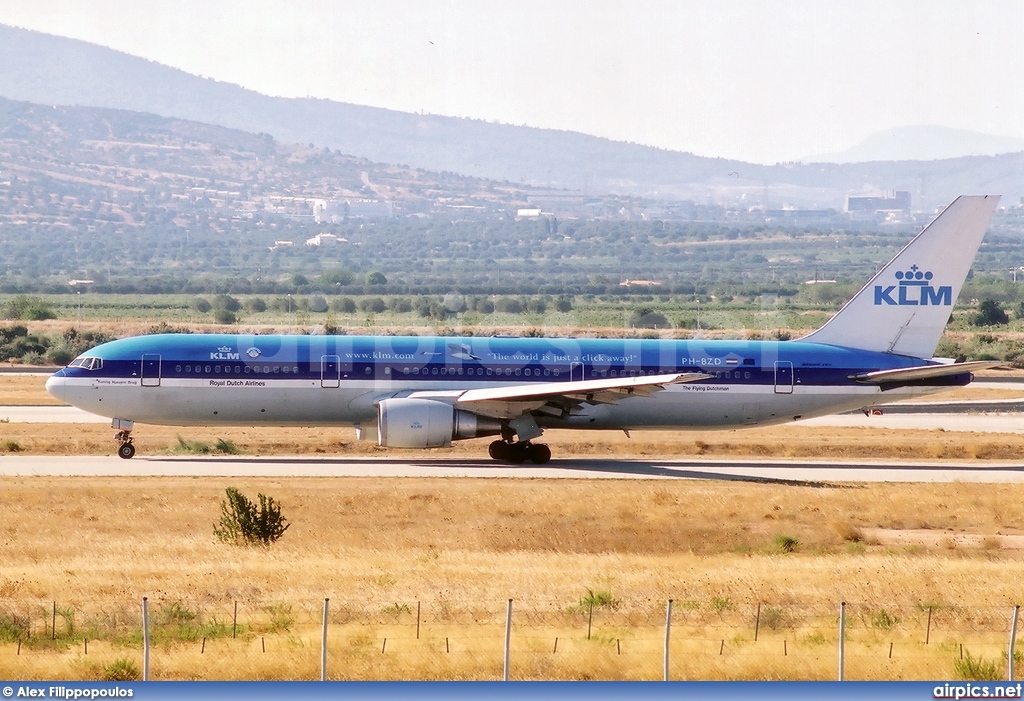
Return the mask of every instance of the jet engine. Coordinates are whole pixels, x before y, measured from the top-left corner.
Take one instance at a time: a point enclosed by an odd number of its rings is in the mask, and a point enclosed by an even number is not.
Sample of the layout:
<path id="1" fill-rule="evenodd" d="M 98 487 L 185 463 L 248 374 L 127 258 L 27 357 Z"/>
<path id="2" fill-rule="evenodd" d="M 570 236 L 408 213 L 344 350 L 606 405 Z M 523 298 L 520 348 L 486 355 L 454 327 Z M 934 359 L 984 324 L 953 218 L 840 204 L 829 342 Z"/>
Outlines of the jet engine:
<path id="1" fill-rule="evenodd" d="M 378 406 L 378 444 L 383 447 L 418 448 L 447 447 L 454 440 L 465 439 L 499 434 L 502 427 L 499 421 L 457 409 L 451 404 L 439 400 L 410 398 L 389 398 L 381 401 Z"/>

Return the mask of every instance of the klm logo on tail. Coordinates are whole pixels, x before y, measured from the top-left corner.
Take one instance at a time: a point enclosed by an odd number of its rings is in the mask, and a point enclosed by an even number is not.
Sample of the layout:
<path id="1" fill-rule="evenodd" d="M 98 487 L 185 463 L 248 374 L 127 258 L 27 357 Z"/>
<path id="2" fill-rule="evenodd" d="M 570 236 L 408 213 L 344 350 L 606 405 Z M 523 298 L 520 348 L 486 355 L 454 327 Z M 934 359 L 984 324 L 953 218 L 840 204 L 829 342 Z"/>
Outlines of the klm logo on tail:
<path id="1" fill-rule="evenodd" d="M 894 274 L 899 284 L 885 286 L 877 284 L 874 288 L 874 305 L 925 306 L 952 306 L 952 286 L 933 286 L 931 282 L 933 275 L 932 271 L 922 272 L 917 265 L 913 265 L 906 272 L 898 271 Z"/>

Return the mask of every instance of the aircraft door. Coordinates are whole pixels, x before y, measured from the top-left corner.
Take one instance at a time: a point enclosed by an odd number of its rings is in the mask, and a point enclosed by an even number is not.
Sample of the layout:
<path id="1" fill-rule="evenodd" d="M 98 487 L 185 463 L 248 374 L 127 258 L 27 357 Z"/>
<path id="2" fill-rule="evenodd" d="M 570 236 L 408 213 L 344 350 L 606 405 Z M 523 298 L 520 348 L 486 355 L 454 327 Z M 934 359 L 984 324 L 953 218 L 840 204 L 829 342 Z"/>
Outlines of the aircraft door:
<path id="1" fill-rule="evenodd" d="M 570 364 L 569 379 L 570 382 L 577 381 L 581 381 L 585 379 L 584 373 L 585 371 L 584 364 L 580 362 L 574 362 Z"/>
<path id="2" fill-rule="evenodd" d="M 794 374 L 793 363 L 789 361 L 775 361 L 775 388 L 774 390 L 776 394 L 788 394 L 793 393 L 794 381 Z"/>
<path id="3" fill-rule="evenodd" d="M 341 362 L 339 355 L 325 355 L 321 357 L 321 386 L 325 388 L 336 388 L 340 387 Z"/>
<path id="4" fill-rule="evenodd" d="M 143 354 L 142 359 L 141 384 L 144 387 L 159 387 L 161 379 L 161 356 L 158 354 Z"/>

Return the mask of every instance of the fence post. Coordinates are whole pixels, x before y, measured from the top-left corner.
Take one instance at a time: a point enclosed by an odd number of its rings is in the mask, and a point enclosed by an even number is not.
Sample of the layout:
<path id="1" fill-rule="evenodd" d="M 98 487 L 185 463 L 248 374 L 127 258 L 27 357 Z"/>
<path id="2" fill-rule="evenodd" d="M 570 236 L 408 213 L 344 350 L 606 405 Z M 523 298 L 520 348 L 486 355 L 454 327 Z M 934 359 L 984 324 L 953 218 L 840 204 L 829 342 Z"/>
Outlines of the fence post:
<path id="1" fill-rule="evenodd" d="M 670 635 L 673 600 L 669 599 L 666 608 L 664 644 L 663 681 L 669 681 L 670 652 Z"/>
<path id="2" fill-rule="evenodd" d="M 321 681 L 327 681 L 327 636 L 328 624 L 329 598 L 325 598 L 323 608 L 321 659 Z"/>
<path id="3" fill-rule="evenodd" d="M 416 633 L 416 639 L 419 640 L 420 638 L 421 608 L 421 602 L 417 600 L 417 610 Z"/>
<path id="4" fill-rule="evenodd" d="M 1011 625 L 1011 629 L 1007 657 L 1008 661 L 1007 674 L 1007 681 L 1013 681 L 1014 677 L 1014 663 L 1015 641 L 1017 630 L 1020 605 L 1015 605 L 1013 611 L 1013 617 Z"/>
<path id="5" fill-rule="evenodd" d="M 759 624 L 761 612 L 761 603 L 758 602 L 755 622 L 754 641 L 757 642 L 759 633 Z"/>
<path id="6" fill-rule="evenodd" d="M 838 667 L 838 681 L 844 681 L 845 645 L 845 620 L 846 602 L 841 602 L 840 607 L 839 634 Z"/>
<path id="7" fill-rule="evenodd" d="M 149 681 L 150 677 L 150 643 L 148 604 L 148 597 L 143 597 L 142 604 L 143 630 L 144 653 L 143 666 L 143 681 Z"/>
<path id="8" fill-rule="evenodd" d="M 55 623 L 56 615 L 56 603 L 57 602 L 53 601 L 52 609 L 51 628 L 51 639 L 55 641 L 56 633 Z"/>
<path id="9" fill-rule="evenodd" d="M 510 661 L 510 642 L 512 618 L 512 605 L 513 601 L 510 597 L 507 602 L 506 621 L 504 648 L 504 660 L 503 681 L 509 681 Z"/>

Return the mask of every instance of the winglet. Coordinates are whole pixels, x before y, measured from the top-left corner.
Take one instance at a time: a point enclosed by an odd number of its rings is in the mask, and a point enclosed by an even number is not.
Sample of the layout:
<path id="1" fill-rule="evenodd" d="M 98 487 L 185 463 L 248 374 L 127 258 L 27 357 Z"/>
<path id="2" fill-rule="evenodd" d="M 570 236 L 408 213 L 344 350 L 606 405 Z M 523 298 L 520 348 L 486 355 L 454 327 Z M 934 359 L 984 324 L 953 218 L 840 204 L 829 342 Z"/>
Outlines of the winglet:
<path id="1" fill-rule="evenodd" d="M 930 358 L 934 352 L 999 200 L 999 195 L 959 196 L 948 206 L 885 266 L 823 326 L 800 340 L 868 351 L 884 352 L 919 358 Z"/>

